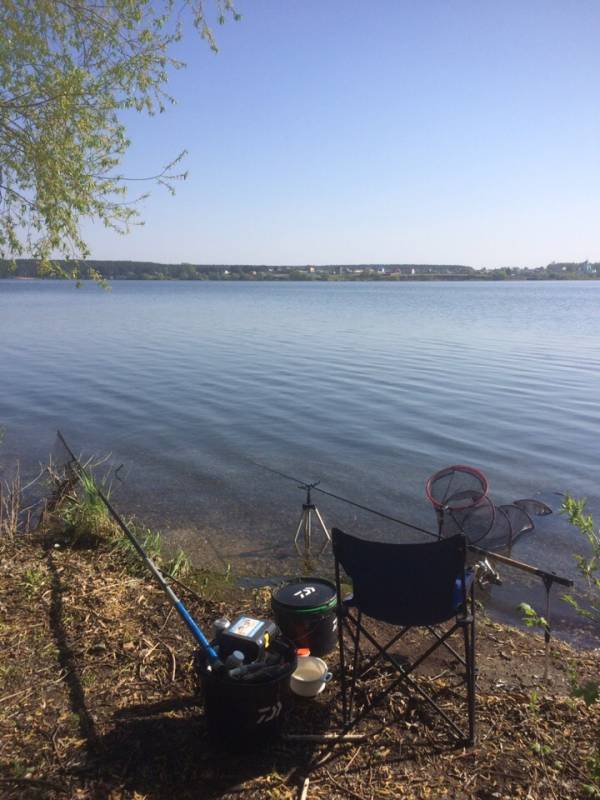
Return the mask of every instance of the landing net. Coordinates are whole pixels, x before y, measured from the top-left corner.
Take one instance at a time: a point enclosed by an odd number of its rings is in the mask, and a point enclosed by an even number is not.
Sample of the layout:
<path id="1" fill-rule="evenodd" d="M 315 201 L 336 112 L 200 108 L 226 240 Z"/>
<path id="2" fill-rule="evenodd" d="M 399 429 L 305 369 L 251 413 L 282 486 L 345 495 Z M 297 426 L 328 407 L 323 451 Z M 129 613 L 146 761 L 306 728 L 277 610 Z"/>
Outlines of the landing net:
<path id="1" fill-rule="evenodd" d="M 488 490 L 488 482 L 483 473 L 477 469 L 466 465 L 453 465 L 437 472 L 426 482 L 426 495 L 437 511 L 466 511 L 476 506 L 486 498 Z"/>
<path id="2" fill-rule="evenodd" d="M 440 537 L 447 537 L 460 533 L 464 535 L 469 543 L 475 545 L 483 542 L 487 548 L 498 550 L 509 550 L 520 536 L 534 529 L 532 515 L 545 515 L 553 512 L 545 503 L 534 499 L 517 500 L 508 504 L 496 505 L 488 495 L 488 482 L 481 470 L 465 465 L 453 465 L 437 472 L 426 482 L 426 494 L 437 513 Z"/>

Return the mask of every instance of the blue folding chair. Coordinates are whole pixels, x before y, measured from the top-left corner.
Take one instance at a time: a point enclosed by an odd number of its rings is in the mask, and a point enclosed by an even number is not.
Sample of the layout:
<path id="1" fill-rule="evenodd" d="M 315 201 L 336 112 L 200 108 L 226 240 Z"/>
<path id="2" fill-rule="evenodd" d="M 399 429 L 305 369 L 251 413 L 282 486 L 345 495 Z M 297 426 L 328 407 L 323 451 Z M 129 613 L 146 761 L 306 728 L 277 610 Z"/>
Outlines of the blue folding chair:
<path id="1" fill-rule="evenodd" d="M 345 731 L 354 726 L 391 692 L 398 688 L 416 692 L 447 722 L 452 732 L 462 743 L 473 744 L 475 740 L 475 609 L 472 572 L 466 568 L 466 541 L 463 534 L 425 544 L 399 544 L 369 541 L 357 538 L 334 528 L 332 535 L 338 605 L 338 623 L 342 697 Z M 467 727 L 455 721 L 414 678 L 413 672 L 440 647 L 444 648 L 458 665 L 466 689 Z M 356 685 L 381 658 L 396 668 L 398 675 L 354 716 L 352 716 Z M 432 643 L 409 661 L 400 660 L 388 651 L 413 628 L 424 628 L 431 634 Z M 398 626 L 400 630 L 382 646 L 365 626 L 363 617 Z M 352 582 L 353 594 L 348 598 L 342 598 L 341 568 Z M 464 656 L 455 650 L 448 640 L 462 631 Z M 360 650 L 361 636 L 375 648 L 375 654 L 368 659 Z M 353 646 L 349 664 L 346 657 L 345 632 L 349 633 Z"/>

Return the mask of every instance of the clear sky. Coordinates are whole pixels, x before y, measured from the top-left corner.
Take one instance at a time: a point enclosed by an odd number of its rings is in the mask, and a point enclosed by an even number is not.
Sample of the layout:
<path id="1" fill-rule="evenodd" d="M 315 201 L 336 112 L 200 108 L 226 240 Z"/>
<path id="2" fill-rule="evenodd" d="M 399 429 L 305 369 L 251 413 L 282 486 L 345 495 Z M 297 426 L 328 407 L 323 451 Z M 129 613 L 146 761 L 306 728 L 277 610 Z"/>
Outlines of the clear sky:
<path id="1" fill-rule="evenodd" d="M 172 197 L 157 187 L 141 208 L 146 225 L 124 238 L 96 226 L 85 226 L 94 258 L 148 260 L 163 262 L 297 264 L 381 262 L 460 263 L 476 266 L 539 266 L 553 260 L 600 260 L 600 0 L 343 0 L 236 0 L 243 19 L 216 29 L 220 52 L 216 55 L 190 32 L 180 50 L 189 67 L 174 74 L 169 88 L 179 102 L 159 118 L 132 117 L 129 131 L 134 143 L 126 162 L 128 175 L 150 174 L 185 147 L 189 176 Z"/>

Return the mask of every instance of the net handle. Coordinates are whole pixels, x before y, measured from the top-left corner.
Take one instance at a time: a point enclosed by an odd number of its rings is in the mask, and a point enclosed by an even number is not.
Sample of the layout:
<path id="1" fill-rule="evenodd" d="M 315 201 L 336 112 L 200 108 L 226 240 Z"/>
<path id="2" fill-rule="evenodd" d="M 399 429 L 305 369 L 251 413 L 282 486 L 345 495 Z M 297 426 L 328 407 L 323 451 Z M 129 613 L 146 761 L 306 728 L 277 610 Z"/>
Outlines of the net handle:
<path id="1" fill-rule="evenodd" d="M 433 497 L 432 490 L 432 484 L 437 480 L 450 474 L 455 471 L 464 473 L 475 476 L 480 482 L 482 486 L 482 491 L 481 496 L 475 503 L 469 502 L 464 505 L 457 505 L 453 506 L 453 510 L 465 510 L 469 508 L 474 507 L 486 497 L 488 492 L 488 481 L 484 474 L 478 469 L 467 465 L 459 464 L 450 466 L 438 471 L 427 480 L 425 488 L 425 492 L 428 499 L 436 510 L 441 511 L 445 508 L 444 504 Z"/>

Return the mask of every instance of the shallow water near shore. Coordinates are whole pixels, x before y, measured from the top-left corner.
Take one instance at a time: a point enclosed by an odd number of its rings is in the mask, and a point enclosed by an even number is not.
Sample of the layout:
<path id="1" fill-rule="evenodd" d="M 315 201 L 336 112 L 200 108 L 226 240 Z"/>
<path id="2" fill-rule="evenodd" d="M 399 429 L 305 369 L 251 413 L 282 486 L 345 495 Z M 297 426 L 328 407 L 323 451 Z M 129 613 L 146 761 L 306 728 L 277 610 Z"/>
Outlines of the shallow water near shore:
<path id="1" fill-rule="evenodd" d="M 0 281 L 0 424 L 7 430 L 0 451 L 1 464 L 12 465 L 18 457 L 27 475 L 52 452 L 60 459 L 54 433 L 59 427 L 78 454 L 109 455 L 112 466 L 123 465 L 112 485 L 117 507 L 165 530 L 188 550 L 196 563 L 256 576 L 289 574 L 298 569 L 291 545 L 305 495 L 296 483 L 264 468 L 269 467 L 303 481 L 320 480 L 323 489 L 432 529 L 436 520 L 424 496 L 424 482 L 435 470 L 452 463 L 474 464 L 486 473 L 494 502 L 567 491 L 588 498 L 590 510 L 599 513 L 600 377 L 600 282 L 480 283 L 330 283 L 114 282 L 110 293 L 88 284 L 78 291 L 70 282 Z M 516 545 L 513 557 L 574 577 L 573 554 L 580 542 L 561 516 L 552 515 Z M 406 538 L 407 531 L 317 492 L 314 498 L 328 523 L 363 535 Z M 543 607 L 541 581 L 503 568 L 504 585 L 487 602 L 497 616 L 514 621 L 516 604 L 523 599 Z M 595 638 L 559 600 L 554 587 L 553 624 L 565 637 L 590 643 Z"/>

